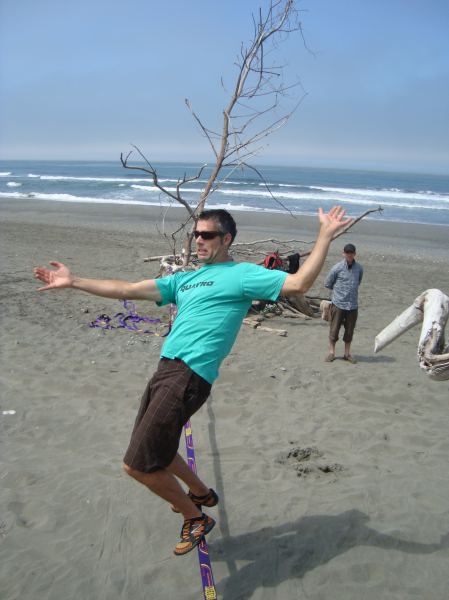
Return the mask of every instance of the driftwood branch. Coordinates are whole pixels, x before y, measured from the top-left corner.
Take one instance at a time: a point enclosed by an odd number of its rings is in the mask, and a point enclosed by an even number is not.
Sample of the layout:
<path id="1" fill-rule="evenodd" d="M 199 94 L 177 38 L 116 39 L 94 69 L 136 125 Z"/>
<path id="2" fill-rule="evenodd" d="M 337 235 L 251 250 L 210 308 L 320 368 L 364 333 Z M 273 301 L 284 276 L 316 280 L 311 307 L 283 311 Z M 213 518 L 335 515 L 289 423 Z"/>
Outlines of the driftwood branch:
<path id="1" fill-rule="evenodd" d="M 360 221 L 369 214 L 377 212 L 382 213 L 384 208 L 380 206 L 374 209 L 369 209 L 357 217 L 353 219 L 353 221 L 346 227 L 332 238 L 332 241 L 347 233 L 356 223 Z M 311 251 L 310 252 L 306 252 L 301 255 L 303 257 L 310 255 Z"/>
<path id="2" fill-rule="evenodd" d="M 357 217 L 345 228 L 333 237 L 332 240 L 334 240 L 343 235 L 349 230 L 358 222 L 368 215 L 377 212 L 382 213 L 384 208 L 380 206 L 375 209 L 369 209 Z"/>
<path id="3" fill-rule="evenodd" d="M 284 240 L 279 240 L 275 238 L 267 238 L 267 239 L 251 241 L 252 242 L 242 242 L 236 243 L 234 242 L 232 247 L 234 248 L 242 246 L 246 247 L 263 244 L 270 243 L 274 245 L 284 245 L 296 243 L 310 244 L 314 243 L 306 241 L 294 239 Z"/>
<path id="4" fill-rule="evenodd" d="M 207 199 L 223 167 L 236 163 L 243 166 L 242 153 L 246 156 L 253 156 L 252 148 L 263 138 L 268 136 L 287 122 L 293 111 L 289 111 L 269 124 L 245 136 L 247 130 L 267 114 L 273 114 L 279 104 L 279 99 L 286 91 L 283 81 L 283 68 L 272 65 L 267 65 L 265 61 L 266 51 L 271 50 L 289 33 L 301 30 L 293 0 L 272 0 L 265 15 L 260 9 L 257 22 L 254 18 L 254 34 L 247 49 L 242 46 L 240 59 L 237 63 L 238 72 L 229 101 L 222 114 L 221 136 L 216 146 L 212 140 L 217 134 L 207 127 L 192 109 L 189 100 L 187 104 L 194 117 L 213 149 L 216 160 L 209 177 L 200 195 L 198 211 L 203 210 Z M 252 107 L 249 114 L 240 114 L 239 109 L 247 105 L 249 101 Z M 269 99 L 268 105 L 264 107 L 259 103 L 261 95 L 266 95 Z M 269 41 L 273 44 L 270 48 Z"/>
<path id="5" fill-rule="evenodd" d="M 310 319 L 310 315 L 303 312 L 294 306 L 284 299 L 285 300 L 279 300 L 278 303 L 282 308 L 284 310 L 283 315 L 285 317 L 300 318 L 304 320 Z"/>
<path id="6" fill-rule="evenodd" d="M 226 178 L 225 169 L 244 168 L 254 171 L 277 203 L 287 212 L 294 216 L 284 204 L 274 196 L 260 171 L 248 163 L 247 159 L 256 155 L 264 147 L 259 144 L 285 124 L 297 109 L 305 94 L 298 100 L 295 95 L 300 82 L 287 83 L 284 78 L 284 66 L 276 64 L 273 58 L 279 44 L 285 41 L 291 33 L 298 32 L 304 38 L 294 0 L 271 0 L 265 12 L 261 10 L 253 18 L 253 34 L 247 46 L 242 44 L 241 51 L 236 63 L 237 71 L 234 83 L 231 87 L 227 104 L 222 110 L 220 127 L 208 127 L 186 98 L 185 103 L 193 118 L 212 150 L 215 160 L 207 174 L 207 178 L 197 200 L 192 206 L 185 198 L 182 190 L 185 185 L 199 178 L 205 168 L 204 164 L 196 176 L 179 178 L 175 192 L 161 183 L 156 169 L 137 146 L 132 146 L 145 165 L 134 165 L 130 163 L 131 151 L 126 156 L 121 154 L 120 159 L 123 167 L 144 172 L 152 179 L 153 185 L 170 199 L 182 205 L 189 217 L 186 223 L 171 234 L 171 248 L 177 248 L 176 235 L 183 238 L 183 251 L 180 258 L 186 267 L 192 256 L 192 232 L 199 214 L 204 208 L 208 198 Z M 282 109 L 283 101 L 288 98 L 293 106 L 288 110 Z"/>
<path id="7" fill-rule="evenodd" d="M 154 186 L 169 197 L 182 205 L 187 211 L 190 217 L 194 218 L 194 212 L 187 201 L 181 196 L 181 187 L 190 182 L 199 178 L 206 165 L 203 165 L 196 176 L 189 178 L 185 176 L 181 179 L 178 180 L 176 187 L 176 195 L 160 183 L 157 171 L 156 170 L 137 146 L 133 145 L 134 148 L 147 166 L 146 167 L 133 165 L 129 164 L 129 159 L 132 153 L 132 151 L 128 153 L 126 157 L 123 156 L 123 152 L 120 156 L 121 163 L 124 168 L 132 170 L 137 170 L 146 173 L 151 176 Z"/>
<path id="8" fill-rule="evenodd" d="M 259 178 L 262 182 L 266 190 L 269 194 L 272 199 L 286 212 L 295 219 L 298 217 L 288 208 L 273 194 L 269 185 L 260 170 L 253 166 L 245 162 L 242 161 L 236 164 L 224 165 L 227 167 L 229 166 L 242 168 L 246 167 L 248 169 L 253 171 Z"/>
<path id="9" fill-rule="evenodd" d="M 405 332 L 419 323 L 422 323 L 421 332 L 418 344 L 418 359 L 420 368 L 431 378 L 437 380 L 449 380 L 449 344 L 445 347 L 444 338 L 444 332 L 449 316 L 449 296 L 437 289 L 428 289 L 415 299 L 412 305 L 404 311 L 376 336 L 375 341 L 374 352 L 377 353 Z"/>
<path id="10" fill-rule="evenodd" d="M 287 337 L 287 330 L 283 329 L 274 328 L 262 325 L 260 320 L 248 317 L 243 319 L 243 323 L 248 326 L 259 331 L 263 331 L 276 334 L 283 337 Z"/>

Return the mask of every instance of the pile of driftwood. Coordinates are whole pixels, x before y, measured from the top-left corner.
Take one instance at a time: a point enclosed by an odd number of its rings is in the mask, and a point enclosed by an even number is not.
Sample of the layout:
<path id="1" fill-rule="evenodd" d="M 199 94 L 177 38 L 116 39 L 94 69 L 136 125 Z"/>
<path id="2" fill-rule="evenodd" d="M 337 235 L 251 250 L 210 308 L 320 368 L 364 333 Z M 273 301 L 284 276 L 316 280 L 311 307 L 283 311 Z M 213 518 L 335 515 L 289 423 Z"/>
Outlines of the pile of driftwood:
<path id="1" fill-rule="evenodd" d="M 321 298 L 298 293 L 279 298 L 276 302 L 255 301 L 252 306 L 244 323 L 261 331 L 267 331 L 284 337 L 288 332 L 284 329 L 278 329 L 261 324 L 266 320 L 276 317 L 307 320 L 321 316 Z M 237 258 L 263 264 L 265 258 L 274 254 L 278 256 L 282 262 L 280 268 L 288 272 L 293 272 L 300 267 L 301 262 L 310 254 L 309 250 L 298 252 L 297 248 L 306 246 L 315 243 L 302 240 L 293 239 L 287 240 L 280 240 L 271 238 L 249 242 L 234 243 L 231 247 L 232 254 Z M 290 258 L 297 257 L 298 261 L 296 268 L 292 271 Z"/>
<path id="2" fill-rule="evenodd" d="M 294 294 L 287 297 L 282 297 L 274 303 L 255 302 L 243 323 L 261 331 L 268 331 L 283 336 L 287 336 L 287 331 L 262 325 L 265 321 L 275 316 L 289 318 L 309 319 L 322 316 L 327 321 L 325 310 L 328 305 L 326 298 L 315 297 L 301 294 Z M 308 257 L 311 252 L 307 247 L 311 247 L 315 242 L 297 239 L 281 240 L 274 238 L 242 242 L 234 242 L 230 248 L 230 255 L 238 261 L 245 261 L 263 264 L 266 257 L 276 252 L 283 262 L 282 268 L 287 271 L 289 267 L 289 257 L 296 254 L 300 256 L 301 262 Z M 187 264 L 183 252 L 176 254 L 152 256 L 145 258 L 144 262 L 158 261 L 160 266 L 158 276 L 162 277 L 173 273 L 179 270 L 193 270 L 199 267 L 196 252 L 189 252 Z M 381 213 L 383 209 L 379 206 L 378 208 L 369 209 L 354 219 L 351 224 L 333 238 L 334 240 L 343 235 L 357 223 L 369 214 L 377 212 Z"/>
<path id="3" fill-rule="evenodd" d="M 265 331 L 286 337 L 288 330 L 270 327 L 263 323 L 267 320 L 277 317 L 292 319 L 297 318 L 307 320 L 312 318 L 321 316 L 320 305 L 319 299 L 307 297 L 300 294 L 293 296 L 279 298 L 276 302 L 254 301 L 243 323 L 260 331 Z"/>

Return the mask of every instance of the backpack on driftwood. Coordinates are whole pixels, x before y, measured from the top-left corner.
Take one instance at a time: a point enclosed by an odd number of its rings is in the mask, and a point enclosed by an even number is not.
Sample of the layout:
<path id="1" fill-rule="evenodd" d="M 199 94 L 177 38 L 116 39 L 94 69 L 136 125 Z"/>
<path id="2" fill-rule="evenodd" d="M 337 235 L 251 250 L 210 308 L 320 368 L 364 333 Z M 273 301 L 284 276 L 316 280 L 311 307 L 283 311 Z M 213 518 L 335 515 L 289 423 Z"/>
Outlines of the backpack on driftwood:
<path id="1" fill-rule="evenodd" d="M 278 252 L 275 251 L 267 255 L 264 260 L 263 265 L 266 268 L 272 270 L 276 269 L 279 270 L 284 270 L 284 265 L 282 260 Z"/>
<path id="2" fill-rule="evenodd" d="M 296 273 L 299 268 L 300 264 L 300 254 L 296 253 L 289 255 L 284 261 L 276 250 L 266 256 L 263 262 L 263 266 L 268 269 L 273 269 L 282 270 L 292 274 Z"/>

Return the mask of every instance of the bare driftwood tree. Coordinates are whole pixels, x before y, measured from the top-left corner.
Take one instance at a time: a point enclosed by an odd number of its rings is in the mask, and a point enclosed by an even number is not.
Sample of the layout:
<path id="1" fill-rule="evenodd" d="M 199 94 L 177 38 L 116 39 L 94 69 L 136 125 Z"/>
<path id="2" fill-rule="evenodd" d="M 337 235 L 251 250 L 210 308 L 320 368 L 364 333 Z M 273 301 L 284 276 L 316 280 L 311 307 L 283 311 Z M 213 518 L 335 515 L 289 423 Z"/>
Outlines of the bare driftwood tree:
<path id="1" fill-rule="evenodd" d="M 293 0 L 270 0 L 266 11 L 259 9 L 258 15 L 253 17 L 253 35 L 247 47 L 242 44 L 236 63 L 237 75 L 230 92 L 227 104 L 222 111 L 220 125 L 215 128 L 209 127 L 194 110 L 189 100 L 185 100 L 186 105 L 213 153 L 214 161 L 212 165 L 202 165 L 193 176 L 185 174 L 179 178 L 174 189 L 166 186 L 155 167 L 138 147 L 133 146 L 140 163 L 131 163 L 132 149 L 126 156 L 121 154 L 121 164 L 126 168 L 143 172 L 151 178 L 154 186 L 168 199 L 170 204 L 178 204 L 184 207 L 187 215 L 174 232 L 163 234 L 169 243 L 170 253 L 163 256 L 151 257 L 147 260 L 159 260 L 162 274 L 190 268 L 196 257 L 192 249 L 193 233 L 198 216 L 213 193 L 221 187 L 236 170 L 249 170 L 259 178 L 274 201 L 293 217 L 292 213 L 272 193 L 261 172 L 249 162 L 261 152 L 268 137 L 286 124 L 305 96 L 299 81 L 287 83 L 284 75 L 284 66 L 276 61 L 276 51 L 279 45 L 294 33 L 300 34 L 305 45 L 298 11 Z M 280 241 L 273 239 L 255 243 L 235 243 L 232 247 L 232 254 L 257 259 L 258 253 L 266 253 L 268 247 L 275 245 L 284 257 L 292 252 L 292 244 L 301 241 L 297 240 Z M 286 298 L 291 314 L 313 316 L 319 309 L 299 295 L 294 300 Z M 203 176 L 206 180 L 197 200 L 193 205 L 187 200 L 188 185 L 196 181 L 202 181 Z M 371 212 L 382 210 L 378 207 L 360 216 L 355 222 Z M 305 251 L 300 254 L 306 256 L 311 252 Z"/>
<path id="2" fill-rule="evenodd" d="M 304 93 L 298 98 L 299 82 L 287 84 L 284 78 L 284 66 L 275 62 L 275 51 L 278 45 L 294 32 L 302 34 L 301 25 L 294 0 L 271 0 L 266 13 L 260 9 L 256 19 L 253 15 L 253 35 L 248 47 L 242 46 L 236 62 L 237 76 L 231 91 L 228 103 L 222 112 L 221 126 L 216 129 L 208 127 L 193 109 L 189 100 L 185 102 L 211 149 L 215 159 L 196 205 L 191 206 L 184 193 L 186 185 L 201 178 L 207 165 L 203 165 L 194 176 L 187 177 L 185 173 L 177 182 L 175 192 L 161 183 L 157 170 L 140 149 L 133 147 L 144 164 L 130 164 L 131 152 L 121 156 L 122 165 L 126 168 L 144 172 L 152 178 L 153 185 L 171 200 L 183 206 L 187 213 L 186 218 L 179 228 L 170 235 L 172 259 L 176 267 L 185 268 L 192 256 L 192 238 L 197 216 L 204 208 L 208 199 L 236 169 L 249 169 L 259 177 L 271 194 L 261 172 L 248 161 L 260 152 L 267 137 L 285 125 L 304 97 Z M 289 97 L 293 105 L 288 110 L 282 111 L 281 100 Z M 276 202 L 281 203 L 273 196 Z"/>

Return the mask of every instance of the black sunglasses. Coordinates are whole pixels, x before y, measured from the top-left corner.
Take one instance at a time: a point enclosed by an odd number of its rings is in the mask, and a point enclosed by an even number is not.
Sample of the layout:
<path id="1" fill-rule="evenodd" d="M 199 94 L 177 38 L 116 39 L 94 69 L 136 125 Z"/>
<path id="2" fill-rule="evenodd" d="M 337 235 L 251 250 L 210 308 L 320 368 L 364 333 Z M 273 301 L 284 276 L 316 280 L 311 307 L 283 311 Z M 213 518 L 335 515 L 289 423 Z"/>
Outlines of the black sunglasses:
<path id="1" fill-rule="evenodd" d="M 211 240 L 218 236 L 222 237 L 225 235 L 223 232 L 215 231 L 202 231 L 194 230 L 193 234 L 196 240 L 200 235 L 203 240 Z"/>

